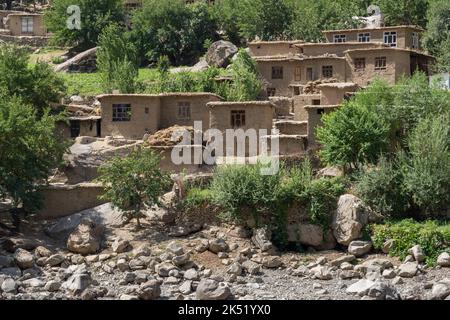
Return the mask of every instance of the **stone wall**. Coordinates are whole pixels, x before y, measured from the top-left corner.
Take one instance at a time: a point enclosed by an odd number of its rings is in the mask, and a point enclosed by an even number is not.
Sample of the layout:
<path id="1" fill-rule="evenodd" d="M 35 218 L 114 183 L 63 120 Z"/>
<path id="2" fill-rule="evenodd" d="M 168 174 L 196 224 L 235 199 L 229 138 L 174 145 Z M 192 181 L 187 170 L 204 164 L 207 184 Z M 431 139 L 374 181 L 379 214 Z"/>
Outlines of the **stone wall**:
<path id="1" fill-rule="evenodd" d="M 0 41 L 2 41 L 19 45 L 26 46 L 34 47 L 35 48 L 44 47 L 48 44 L 50 37 L 44 36 L 16 36 L 0 34 Z"/>

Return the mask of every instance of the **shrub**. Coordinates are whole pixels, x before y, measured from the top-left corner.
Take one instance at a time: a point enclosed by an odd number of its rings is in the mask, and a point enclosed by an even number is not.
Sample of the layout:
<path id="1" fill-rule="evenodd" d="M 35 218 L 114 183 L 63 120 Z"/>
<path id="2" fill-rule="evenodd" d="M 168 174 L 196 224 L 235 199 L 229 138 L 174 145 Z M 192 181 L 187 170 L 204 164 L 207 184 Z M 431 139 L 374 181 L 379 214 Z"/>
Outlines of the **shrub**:
<path id="1" fill-rule="evenodd" d="M 45 109 L 52 102 L 57 102 L 66 88 L 63 79 L 57 74 L 53 70 L 48 64 L 40 62 L 32 66 L 28 66 L 30 55 L 26 48 L 20 47 L 14 45 L 2 44 L 0 48 L 0 88 L 7 96 L 18 96 L 24 103 L 29 104 L 37 108 L 38 116 L 42 115 Z"/>
<path id="2" fill-rule="evenodd" d="M 307 187 L 300 198 L 305 204 L 312 223 L 322 226 L 326 231 L 331 225 L 332 214 L 336 208 L 338 199 L 345 191 L 345 184 L 342 178 L 321 178 L 312 181 Z"/>
<path id="3" fill-rule="evenodd" d="M 450 248 L 450 225 L 441 223 L 434 221 L 429 221 L 422 223 L 416 222 L 410 219 L 395 222 L 393 221 L 382 224 L 376 224 L 371 226 L 372 240 L 376 249 L 381 249 L 387 240 L 393 240 L 394 244 L 390 252 L 390 255 L 399 257 L 403 260 L 408 254 L 408 250 L 415 245 L 420 245 L 425 253 L 427 264 L 433 265 L 436 261 L 438 255 L 445 251 L 449 252 Z"/>
<path id="4" fill-rule="evenodd" d="M 377 162 L 381 153 L 387 151 L 388 145 L 389 126 L 383 117 L 376 112 L 370 110 L 364 105 L 355 100 L 346 103 L 336 111 L 324 116 L 323 119 L 323 126 L 318 128 L 317 135 L 319 142 L 324 145 L 320 153 L 321 158 L 328 164 L 342 166 L 346 169 L 356 169 L 360 164 L 373 163 Z"/>
<path id="5" fill-rule="evenodd" d="M 355 186 L 358 196 L 371 208 L 377 212 L 387 216 L 400 216 L 404 214 L 408 208 L 409 202 L 409 198 L 403 189 L 404 178 L 400 169 L 396 161 L 390 161 L 382 157 L 376 167 L 371 167 L 363 169 L 357 176 L 357 181 Z"/>
<path id="6" fill-rule="evenodd" d="M 101 76 L 101 80 L 103 88 L 106 92 L 111 92 L 118 89 L 121 93 L 135 93 L 137 86 L 137 79 L 139 70 L 138 65 L 137 51 L 133 44 L 130 44 L 126 35 L 122 29 L 117 24 L 112 24 L 103 31 L 99 38 L 99 47 L 97 55 L 97 63 Z"/>
<path id="7" fill-rule="evenodd" d="M 190 188 L 187 193 L 186 198 L 184 199 L 182 203 L 182 207 L 188 209 L 193 209 L 204 206 L 205 205 L 212 202 L 213 196 L 212 191 L 209 189 L 194 188 Z"/>
<path id="8" fill-rule="evenodd" d="M 38 184 L 44 183 L 55 168 L 63 164 L 63 155 L 68 145 L 56 134 L 56 123 L 63 118 L 50 115 L 48 110 L 44 110 L 42 115 L 38 117 L 35 109 L 17 98 L 12 98 L 2 93 L 0 89 L 0 200 L 11 199 L 14 207 L 19 207 L 31 212 L 42 208 L 41 196 L 37 191 Z"/>
<path id="9" fill-rule="evenodd" d="M 137 218 L 138 228 L 140 225 L 140 218 L 146 206 L 150 207 L 159 203 L 159 198 L 170 186 L 170 178 L 168 174 L 161 171 L 160 166 L 160 156 L 150 149 L 136 149 L 131 154 L 126 157 L 122 157 L 118 156 L 109 161 L 103 166 L 99 170 L 100 175 L 98 181 L 103 183 L 104 189 L 104 193 L 100 198 L 109 201 L 111 201 L 113 205 L 123 211 L 126 216 Z"/>
<path id="10" fill-rule="evenodd" d="M 138 48 L 140 57 L 145 57 L 152 62 L 156 62 L 160 56 L 167 55 L 172 65 L 187 65 L 192 63 L 198 59 L 205 51 L 204 44 L 207 39 L 216 40 L 218 36 L 216 32 L 217 28 L 215 22 L 208 9 L 208 5 L 204 3 L 197 3 L 190 5 L 186 5 L 184 1 L 176 0 L 147 0 L 143 2 L 143 8 L 135 11 L 132 18 L 133 29 L 130 32 L 132 36 L 132 41 Z"/>
<path id="11" fill-rule="evenodd" d="M 233 62 L 231 70 L 232 70 L 232 80 L 231 84 L 225 84 L 226 88 L 220 88 L 218 93 L 224 97 L 228 101 L 249 101 L 256 100 L 261 93 L 262 89 L 262 81 L 256 66 L 256 63 L 250 55 L 244 49 L 240 49 L 238 53 L 237 59 Z"/>
<path id="12" fill-rule="evenodd" d="M 445 212 L 450 206 L 450 117 L 448 115 L 422 120 L 414 130 L 407 141 L 408 150 L 400 156 L 404 178 L 405 189 L 410 193 L 414 205 L 426 216 L 445 214 Z"/>
<path id="13" fill-rule="evenodd" d="M 279 186 L 280 174 L 268 176 L 264 176 L 260 174 L 261 165 L 231 165 L 220 167 L 216 170 L 211 186 L 213 194 L 214 202 L 225 210 L 230 219 L 240 220 L 240 211 L 241 207 L 246 206 L 250 208 L 258 222 L 258 213 L 274 207 L 276 200 L 275 195 Z"/>
<path id="14" fill-rule="evenodd" d="M 125 13 L 124 15 L 123 0 L 54 0 L 51 7 L 45 13 L 45 22 L 47 27 L 54 35 L 51 41 L 61 45 L 76 45 L 83 49 L 87 49 L 95 46 L 97 42 L 98 37 L 105 28 L 112 23 L 119 23 L 124 21 Z M 69 17 L 66 10 L 72 5 L 76 5 L 80 7 L 81 13 L 81 29 L 71 29 L 67 27 L 67 21 Z"/>
<path id="15" fill-rule="evenodd" d="M 304 205 L 310 215 L 311 222 L 323 226 L 325 230 L 330 225 L 332 214 L 337 204 L 337 198 L 345 192 L 345 184 L 342 178 L 330 178 L 313 179 L 312 169 L 309 161 L 305 161 L 300 167 L 288 168 L 282 167 L 278 174 L 266 176 L 260 174 L 261 165 L 247 166 L 228 166 L 219 168 L 214 177 L 211 188 L 214 200 L 219 206 L 226 210 L 230 218 L 240 220 L 240 208 L 247 207 L 251 209 L 258 224 L 261 213 L 268 215 L 272 227 L 281 233 L 286 231 L 287 221 L 287 209 L 295 200 Z"/>

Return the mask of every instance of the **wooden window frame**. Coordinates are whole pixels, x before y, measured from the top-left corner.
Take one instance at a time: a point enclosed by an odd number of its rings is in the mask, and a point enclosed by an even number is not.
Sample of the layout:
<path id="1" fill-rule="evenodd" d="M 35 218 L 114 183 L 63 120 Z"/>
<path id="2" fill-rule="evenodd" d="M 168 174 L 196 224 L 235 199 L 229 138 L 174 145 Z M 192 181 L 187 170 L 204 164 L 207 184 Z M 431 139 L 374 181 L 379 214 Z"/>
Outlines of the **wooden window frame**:
<path id="1" fill-rule="evenodd" d="M 332 65 L 325 65 L 323 66 L 322 67 L 322 77 L 325 78 L 333 78 L 334 70 L 332 69 L 334 69 Z"/>
<path id="2" fill-rule="evenodd" d="M 181 120 L 191 120 L 191 103 L 188 101 L 181 101 L 177 103 L 178 109 L 178 119 Z"/>
<path id="3" fill-rule="evenodd" d="M 246 123 L 246 114 L 245 110 L 231 110 L 230 112 L 230 116 L 231 124 L 232 128 L 238 128 L 245 127 Z"/>
<path id="4" fill-rule="evenodd" d="M 112 107 L 112 121 L 115 122 L 126 122 L 131 121 L 131 104 L 113 104 Z"/>
<path id="5" fill-rule="evenodd" d="M 383 56 L 384 57 L 375 57 L 375 61 L 374 66 L 375 70 L 379 71 L 380 70 L 386 70 L 387 68 L 387 57 Z"/>

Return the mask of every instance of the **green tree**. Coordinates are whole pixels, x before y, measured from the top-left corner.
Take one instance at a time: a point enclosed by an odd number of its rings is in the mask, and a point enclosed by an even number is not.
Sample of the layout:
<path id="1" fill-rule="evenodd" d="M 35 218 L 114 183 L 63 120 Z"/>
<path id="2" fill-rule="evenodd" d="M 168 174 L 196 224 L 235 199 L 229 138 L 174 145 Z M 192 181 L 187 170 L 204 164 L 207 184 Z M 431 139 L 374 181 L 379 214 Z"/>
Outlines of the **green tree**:
<path id="1" fill-rule="evenodd" d="M 101 74 L 102 86 L 106 92 L 111 92 L 118 89 L 121 93 L 135 93 L 137 85 L 137 79 L 139 70 L 139 66 L 136 47 L 129 41 L 126 33 L 116 24 L 110 24 L 102 33 L 99 38 L 99 48 L 97 54 L 97 65 Z"/>
<path id="2" fill-rule="evenodd" d="M 113 23 L 119 23 L 124 21 L 124 9 L 122 0 L 54 0 L 51 7 L 45 12 L 45 23 L 49 30 L 54 34 L 53 39 L 57 44 L 64 45 L 76 45 L 81 49 L 87 49 L 96 46 L 98 38 L 104 28 Z M 67 12 L 68 8 L 73 5 L 78 6 L 81 12 L 81 29 L 72 28 L 68 28 L 67 21 L 70 16 Z"/>
<path id="3" fill-rule="evenodd" d="M 339 29 L 343 29 L 357 26 L 356 23 L 351 17 L 356 15 L 360 16 L 365 14 L 367 6 L 363 1 L 347 0 L 334 0 L 336 1 L 322 0 L 311 1 L 307 0 L 285 0 L 293 14 L 292 22 L 290 25 L 290 33 L 293 38 L 316 42 L 324 39 L 322 30 Z"/>
<path id="4" fill-rule="evenodd" d="M 11 199 L 14 207 L 23 209 L 32 212 L 42 207 L 41 195 L 37 192 L 39 184 L 45 182 L 53 170 L 63 162 L 62 158 L 67 146 L 56 133 L 56 121 L 62 118 L 49 115 L 48 111 L 44 111 L 43 115 L 38 117 L 35 109 L 18 98 L 12 98 L 5 92 L 0 92 L 0 151 L 0 195 L 0 199 Z"/>
<path id="5" fill-rule="evenodd" d="M 143 215 L 142 212 L 146 207 L 150 207 L 159 203 L 159 198 L 170 185 L 170 178 L 168 174 L 161 171 L 160 166 L 160 158 L 155 152 L 150 149 L 136 149 L 131 154 L 126 157 L 115 157 L 99 169 L 100 174 L 98 181 L 102 182 L 104 187 L 105 191 L 101 198 L 112 202 L 113 205 L 123 211 L 130 219 L 134 217 L 137 221 L 138 227 L 140 227 L 140 219 Z"/>
<path id="6" fill-rule="evenodd" d="M 408 138 L 408 147 L 407 151 L 400 155 L 405 184 L 405 189 L 410 193 L 413 203 L 424 215 L 429 216 L 443 214 L 445 217 L 446 211 L 450 206 L 450 113 L 423 119 L 419 123 Z"/>
<path id="7" fill-rule="evenodd" d="M 51 102 L 57 102 L 66 89 L 63 79 L 53 71 L 48 64 L 39 62 L 35 65 L 30 67 L 28 64 L 29 58 L 29 54 L 25 48 L 21 48 L 13 45 L 0 45 L 0 90 L 3 90 L 3 93 L 10 96 L 17 96 L 21 98 L 24 103 L 32 105 L 38 109 L 38 115 L 43 114 L 43 109 L 48 106 Z"/>
<path id="8" fill-rule="evenodd" d="M 278 40 L 288 38 L 289 26 L 292 20 L 292 14 L 284 0 L 241 0 L 239 2 L 237 16 L 236 16 L 241 36 L 248 40 L 253 40 L 257 37 L 263 40 Z"/>
<path id="9" fill-rule="evenodd" d="M 427 23 L 427 13 L 428 7 L 430 0 L 398 0 L 394 1 L 390 0 L 379 0 L 372 3 L 378 5 L 379 5 L 381 10 L 385 17 L 385 21 L 386 25 L 417 25 L 423 27 L 425 27 Z"/>
<path id="10" fill-rule="evenodd" d="M 233 63 L 231 68 L 232 72 L 232 80 L 231 84 L 226 84 L 218 89 L 218 93 L 224 97 L 227 101 L 249 101 L 256 100 L 261 93 L 262 89 L 262 81 L 259 73 L 257 70 L 256 63 L 248 53 L 244 49 L 240 49 L 237 58 Z"/>
<path id="11" fill-rule="evenodd" d="M 437 57 L 438 63 L 438 70 L 443 72 L 450 71 L 450 3 L 446 0 L 434 0 L 430 2 L 430 6 L 428 12 L 428 21 L 427 28 L 423 42 L 425 47 L 429 52 Z"/>
<path id="12" fill-rule="evenodd" d="M 336 111 L 323 116 L 323 126 L 317 129 L 317 137 L 323 148 L 320 152 L 321 158 L 328 164 L 341 166 L 345 169 L 356 169 L 360 164 L 371 163 L 377 163 L 381 153 L 388 151 L 388 145 L 389 125 L 382 116 L 362 105 L 356 99 L 346 103 Z"/>
<path id="13" fill-rule="evenodd" d="M 240 11 L 240 1 L 236 0 L 219 0 L 221 1 L 216 1 L 215 5 L 211 7 L 213 17 L 217 21 L 218 27 L 223 33 L 223 38 L 235 44 L 235 45 L 239 45 L 243 42 L 241 40 L 240 30 L 236 18 Z"/>
<path id="14" fill-rule="evenodd" d="M 216 32 L 217 28 L 208 7 L 205 3 L 198 3 L 187 5 L 181 0 L 144 0 L 142 9 L 135 12 L 132 20 L 134 28 L 131 32 L 133 41 L 137 46 L 141 57 L 147 57 L 151 62 L 156 62 L 160 56 L 167 55 L 172 65 L 188 64 L 192 63 L 205 51 L 204 44 L 207 39 L 217 39 Z"/>

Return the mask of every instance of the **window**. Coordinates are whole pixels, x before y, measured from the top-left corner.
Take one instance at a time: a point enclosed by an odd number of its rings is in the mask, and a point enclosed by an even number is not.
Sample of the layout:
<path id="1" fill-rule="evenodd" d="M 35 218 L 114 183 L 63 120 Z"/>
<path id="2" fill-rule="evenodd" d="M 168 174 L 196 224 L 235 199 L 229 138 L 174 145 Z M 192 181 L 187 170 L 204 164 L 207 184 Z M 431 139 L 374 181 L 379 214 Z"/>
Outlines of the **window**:
<path id="1" fill-rule="evenodd" d="M 274 88 L 267 88 L 267 94 L 270 98 L 270 96 L 275 96 L 276 94 L 276 89 Z"/>
<path id="2" fill-rule="evenodd" d="M 355 58 L 354 61 L 354 66 L 356 71 L 364 71 L 366 66 L 366 59 L 364 58 Z"/>
<path id="3" fill-rule="evenodd" d="M 191 118 L 191 107 L 190 102 L 178 102 L 178 119 L 186 120 L 190 120 Z"/>
<path id="4" fill-rule="evenodd" d="M 272 67 L 272 79 L 283 79 L 283 67 Z"/>
<path id="5" fill-rule="evenodd" d="M 312 102 L 313 105 L 321 105 L 321 100 L 319 99 L 313 99 Z"/>
<path id="6" fill-rule="evenodd" d="M 413 32 L 412 35 L 412 48 L 415 49 L 419 49 L 419 34 L 417 32 Z"/>
<path id="7" fill-rule="evenodd" d="M 243 110 L 239 110 L 235 111 L 231 111 L 231 126 L 234 128 L 242 127 L 245 126 L 245 111 Z"/>
<path id="8" fill-rule="evenodd" d="M 359 34 L 358 35 L 358 42 L 370 42 L 370 33 L 361 33 Z"/>
<path id="9" fill-rule="evenodd" d="M 70 127 L 71 137 L 74 138 L 78 137 L 80 134 L 80 121 L 78 120 L 71 120 L 70 123 Z"/>
<path id="10" fill-rule="evenodd" d="M 324 114 L 325 113 L 325 109 L 321 108 L 317 109 L 317 114 L 320 115 Z"/>
<path id="11" fill-rule="evenodd" d="M 301 68 L 300 66 L 296 66 L 294 70 L 294 80 L 297 81 L 301 81 Z"/>
<path id="12" fill-rule="evenodd" d="M 114 122 L 129 121 L 131 120 L 131 105 L 129 104 L 113 104 L 113 117 L 112 121 Z"/>
<path id="13" fill-rule="evenodd" d="M 21 25 L 22 33 L 32 33 L 33 31 L 33 17 L 22 17 L 21 20 Z"/>
<path id="14" fill-rule="evenodd" d="M 146 106 L 144 112 L 145 110 L 145 114 L 148 114 L 149 112 L 149 108 L 147 107 Z"/>
<path id="15" fill-rule="evenodd" d="M 397 32 L 393 31 L 394 32 L 384 32 L 384 43 L 387 44 L 392 47 L 397 47 Z"/>
<path id="16" fill-rule="evenodd" d="M 307 76 L 307 80 L 310 81 L 314 80 L 313 77 L 313 68 L 307 68 L 306 72 Z"/>
<path id="17" fill-rule="evenodd" d="M 300 95 L 300 88 L 296 86 L 295 88 L 294 86 L 294 95 Z"/>
<path id="18" fill-rule="evenodd" d="M 323 66 L 322 69 L 322 74 L 324 78 L 332 78 L 333 76 L 333 66 Z"/>
<path id="19" fill-rule="evenodd" d="M 375 60 L 375 70 L 386 70 L 386 57 L 376 57 Z"/>
<path id="20" fill-rule="evenodd" d="M 346 35 L 339 34 L 341 35 L 334 35 L 334 43 L 341 43 L 346 42 Z"/>

